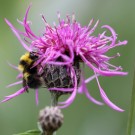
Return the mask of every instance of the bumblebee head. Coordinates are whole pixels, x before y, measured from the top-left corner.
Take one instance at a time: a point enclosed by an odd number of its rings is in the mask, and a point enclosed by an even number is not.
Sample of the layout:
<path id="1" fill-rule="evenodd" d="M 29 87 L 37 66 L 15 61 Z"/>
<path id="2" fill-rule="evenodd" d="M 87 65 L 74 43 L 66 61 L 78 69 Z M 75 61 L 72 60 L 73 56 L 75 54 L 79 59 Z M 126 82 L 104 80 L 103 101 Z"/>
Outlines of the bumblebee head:
<path id="1" fill-rule="evenodd" d="M 29 52 L 29 58 L 34 61 L 38 59 L 38 56 L 36 52 Z"/>
<path id="2" fill-rule="evenodd" d="M 18 68 L 19 70 L 23 72 L 25 68 L 26 68 L 30 66 L 38 59 L 38 56 L 36 52 L 26 52 L 25 54 L 21 56 L 20 61 Z"/>

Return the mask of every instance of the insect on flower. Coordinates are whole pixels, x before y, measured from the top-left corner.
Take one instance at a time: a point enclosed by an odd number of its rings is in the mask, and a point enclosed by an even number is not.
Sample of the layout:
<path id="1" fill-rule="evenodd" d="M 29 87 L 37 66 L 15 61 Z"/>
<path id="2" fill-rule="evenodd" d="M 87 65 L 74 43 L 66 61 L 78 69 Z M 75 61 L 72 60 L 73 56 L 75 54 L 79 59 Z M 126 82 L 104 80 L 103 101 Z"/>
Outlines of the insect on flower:
<path id="1" fill-rule="evenodd" d="M 20 62 L 18 68 L 23 74 L 23 85 L 24 87 L 29 86 L 27 87 L 32 88 L 34 89 L 39 88 L 42 84 L 41 75 L 38 74 L 38 66 L 36 66 L 32 67 L 34 63 L 38 58 L 38 55 L 34 52 L 28 52 L 26 53 L 24 54 L 26 55 L 22 55 L 20 59 Z"/>
<path id="2" fill-rule="evenodd" d="M 81 26 L 81 24 L 75 20 L 75 15 L 73 14 L 71 18 L 68 14 L 65 21 L 60 19 L 60 14 L 58 11 L 58 16 L 59 24 L 56 26 L 55 22 L 53 27 L 49 25 L 43 15 L 42 16 L 45 26 L 45 30 L 42 36 L 38 36 L 33 33 L 30 27 L 30 21 L 27 21 L 28 15 L 30 9 L 30 5 L 27 10 L 23 21 L 17 21 L 24 27 L 25 31 L 24 32 L 17 30 L 6 18 L 5 20 L 24 48 L 29 52 L 35 51 L 38 55 L 38 59 L 34 63 L 32 67 L 37 69 L 39 74 L 43 72 L 42 77 L 49 91 L 54 92 L 67 93 L 71 94 L 67 100 L 63 102 L 59 102 L 58 106 L 62 108 L 69 106 L 73 102 L 75 98 L 77 93 L 85 94 L 88 99 L 94 103 L 100 105 L 106 104 L 113 109 L 122 112 L 123 110 L 110 101 L 100 84 L 98 78 L 100 76 L 108 77 L 111 76 L 123 76 L 127 75 L 127 72 L 123 72 L 121 66 L 115 66 L 109 63 L 111 60 L 121 55 L 118 53 L 115 55 L 110 57 L 105 54 L 113 48 L 118 47 L 116 46 L 126 45 L 128 41 L 117 41 L 117 35 L 112 27 L 105 25 L 101 27 L 107 30 L 95 36 L 93 33 L 98 25 L 99 21 L 96 22 L 94 26 L 93 25 L 94 20 L 92 19 L 88 25 L 89 26 Z M 96 99 L 92 97 L 86 86 L 87 83 L 94 79 L 96 79 L 99 89 L 101 97 L 104 103 L 96 100 Z M 90 72 L 94 71 L 92 72 L 95 73 L 86 80 L 83 74 L 83 69 L 80 68 L 80 63 L 82 63 L 90 68 Z M 4 102 L 17 96 L 23 93 L 28 89 L 28 85 L 25 86 L 14 94 L 5 97 L 5 99 L 1 102 Z M 22 81 L 9 85 L 11 86 L 22 83 Z M 22 40 L 20 35 L 24 36 L 26 43 Z M 38 99 L 37 88 L 36 90 L 36 102 Z M 111 34 L 111 36 L 106 35 L 108 30 Z M 39 65 L 43 68 L 35 68 Z M 29 41 L 28 43 L 27 38 Z"/>

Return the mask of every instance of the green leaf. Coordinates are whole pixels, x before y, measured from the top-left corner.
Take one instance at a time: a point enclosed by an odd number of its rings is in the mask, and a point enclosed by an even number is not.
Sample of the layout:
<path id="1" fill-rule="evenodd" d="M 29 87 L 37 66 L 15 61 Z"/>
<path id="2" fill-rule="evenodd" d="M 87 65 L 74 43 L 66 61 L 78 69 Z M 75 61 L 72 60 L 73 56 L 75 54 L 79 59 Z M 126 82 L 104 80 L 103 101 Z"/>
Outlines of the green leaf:
<path id="1" fill-rule="evenodd" d="M 23 133 L 15 134 L 13 135 L 41 135 L 41 132 L 38 130 L 30 130 Z"/>
<path id="2" fill-rule="evenodd" d="M 135 70 L 134 72 L 133 84 L 132 93 L 131 102 L 129 115 L 128 124 L 128 130 L 127 128 L 128 135 L 135 135 L 135 127 L 134 129 L 135 125 Z"/>

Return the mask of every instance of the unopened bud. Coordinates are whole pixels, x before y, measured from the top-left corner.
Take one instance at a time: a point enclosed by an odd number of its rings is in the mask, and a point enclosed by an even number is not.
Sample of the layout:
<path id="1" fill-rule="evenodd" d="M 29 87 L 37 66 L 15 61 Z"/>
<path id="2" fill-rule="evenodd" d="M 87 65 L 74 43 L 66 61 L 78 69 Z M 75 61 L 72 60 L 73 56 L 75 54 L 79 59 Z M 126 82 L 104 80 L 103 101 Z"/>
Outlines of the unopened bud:
<path id="1" fill-rule="evenodd" d="M 63 122 L 63 118 L 64 118 L 63 114 L 62 114 L 60 109 L 57 107 L 45 107 L 44 109 L 40 111 L 39 116 L 39 124 L 41 127 L 44 134 L 45 132 L 45 135 L 52 135 L 53 133 L 54 132 L 60 128 Z"/>

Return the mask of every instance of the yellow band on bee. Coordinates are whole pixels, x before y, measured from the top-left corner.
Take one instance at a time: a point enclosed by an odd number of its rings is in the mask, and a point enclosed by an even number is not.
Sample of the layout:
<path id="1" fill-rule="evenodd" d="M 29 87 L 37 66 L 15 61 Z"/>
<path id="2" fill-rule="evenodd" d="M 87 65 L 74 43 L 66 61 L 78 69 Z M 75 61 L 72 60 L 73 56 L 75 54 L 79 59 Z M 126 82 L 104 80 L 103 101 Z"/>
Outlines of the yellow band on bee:
<path id="1" fill-rule="evenodd" d="M 18 65 L 18 67 L 19 71 L 23 72 L 24 70 L 24 66 L 22 65 Z"/>
<path id="2" fill-rule="evenodd" d="M 27 72 L 25 72 L 24 75 L 23 75 L 25 80 L 28 81 L 28 77 L 31 75 Z"/>
<path id="3" fill-rule="evenodd" d="M 21 60 L 26 61 L 26 63 L 30 65 L 33 61 L 30 57 L 30 53 L 28 52 L 23 55 L 22 56 L 20 59 L 20 61 L 23 61 Z"/>

